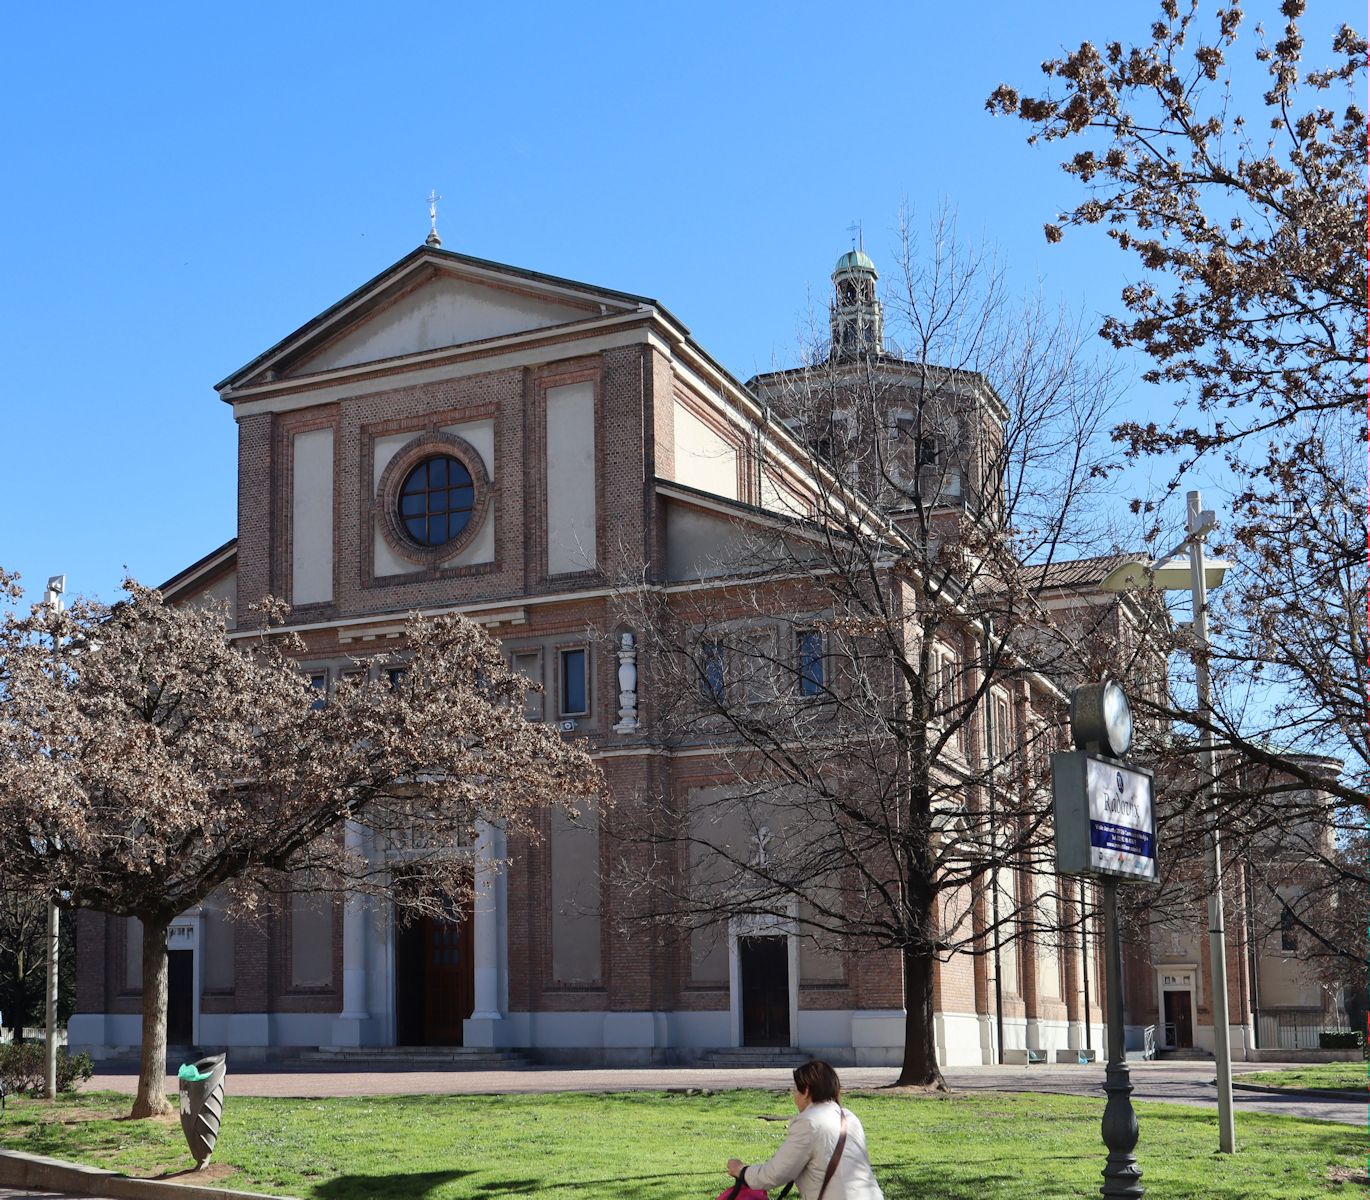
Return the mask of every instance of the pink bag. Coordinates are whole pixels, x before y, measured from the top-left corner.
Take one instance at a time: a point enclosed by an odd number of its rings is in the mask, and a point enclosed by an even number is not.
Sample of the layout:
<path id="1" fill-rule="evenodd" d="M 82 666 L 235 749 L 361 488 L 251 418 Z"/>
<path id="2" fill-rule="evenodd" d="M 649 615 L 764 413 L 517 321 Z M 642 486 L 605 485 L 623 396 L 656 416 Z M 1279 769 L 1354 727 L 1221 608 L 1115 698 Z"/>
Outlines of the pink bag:
<path id="1" fill-rule="evenodd" d="M 736 1183 L 720 1192 L 716 1200 L 769 1200 L 766 1190 L 760 1190 L 748 1187 L 739 1188 Z"/>

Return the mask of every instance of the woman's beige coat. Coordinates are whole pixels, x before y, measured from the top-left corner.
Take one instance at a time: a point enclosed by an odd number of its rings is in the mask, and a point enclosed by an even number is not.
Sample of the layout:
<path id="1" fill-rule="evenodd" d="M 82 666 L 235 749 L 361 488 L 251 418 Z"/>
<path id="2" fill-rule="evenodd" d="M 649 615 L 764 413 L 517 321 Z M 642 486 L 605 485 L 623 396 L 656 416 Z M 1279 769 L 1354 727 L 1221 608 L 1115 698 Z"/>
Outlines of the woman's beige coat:
<path id="1" fill-rule="evenodd" d="M 746 1186 L 759 1189 L 777 1189 L 794 1179 L 801 1200 L 817 1200 L 828 1165 L 839 1136 L 842 1111 L 837 1103 L 829 1101 L 810 1105 L 790 1121 L 787 1137 L 772 1158 L 766 1162 L 745 1167 L 743 1175 Z M 841 1159 L 822 1200 L 883 1200 L 883 1194 L 874 1177 L 868 1157 L 863 1127 L 858 1119 L 847 1109 L 847 1139 Z"/>

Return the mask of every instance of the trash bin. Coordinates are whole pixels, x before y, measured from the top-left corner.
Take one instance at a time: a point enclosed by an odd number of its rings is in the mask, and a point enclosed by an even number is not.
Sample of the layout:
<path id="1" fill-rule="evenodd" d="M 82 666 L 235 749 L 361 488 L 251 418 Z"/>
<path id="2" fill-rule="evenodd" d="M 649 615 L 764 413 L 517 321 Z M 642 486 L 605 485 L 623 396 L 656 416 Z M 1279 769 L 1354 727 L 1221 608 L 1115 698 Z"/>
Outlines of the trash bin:
<path id="1" fill-rule="evenodd" d="M 183 1131 L 199 1170 L 208 1163 L 217 1139 L 223 1110 L 226 1067 L 226 1054 L 220 1054 L 200 1059 L 192 1064 L 184 1064 L 179 1068 L 180 1118 Z"/>

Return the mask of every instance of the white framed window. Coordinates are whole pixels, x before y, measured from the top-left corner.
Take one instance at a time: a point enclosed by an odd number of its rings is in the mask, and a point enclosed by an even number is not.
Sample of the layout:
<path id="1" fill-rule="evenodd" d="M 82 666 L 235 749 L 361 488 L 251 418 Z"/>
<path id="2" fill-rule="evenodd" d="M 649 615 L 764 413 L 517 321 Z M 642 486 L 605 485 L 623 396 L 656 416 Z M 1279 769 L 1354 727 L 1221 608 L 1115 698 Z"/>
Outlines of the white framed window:
<path id="1" fill-rule="evenodd" d="M 819 630 L 798 630 L 795 635 L 795 654 L 798 690 L 801 696 L 810 697 L 821 695 L 826 689 L 826 669 L 823 636 Z"/>
<path id="2" fill-rule="evenodd" d="M 581 646 L 559 650 L 558 695 L 560 716 L 565 717 L 582 716 L 590 711 L 590 691 L 589 652 L 587 647 Z"/>

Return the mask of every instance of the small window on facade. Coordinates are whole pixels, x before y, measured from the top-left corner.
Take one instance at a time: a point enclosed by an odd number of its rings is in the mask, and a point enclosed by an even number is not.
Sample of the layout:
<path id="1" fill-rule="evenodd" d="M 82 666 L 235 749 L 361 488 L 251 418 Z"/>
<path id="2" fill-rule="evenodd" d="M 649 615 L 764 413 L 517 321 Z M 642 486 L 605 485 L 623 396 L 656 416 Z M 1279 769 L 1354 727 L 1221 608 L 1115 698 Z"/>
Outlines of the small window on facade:
<path id="1" fill-rule="evenodd" d="M 945 709 L 951 709 L 956 705 L 958 697 L 958 674 L 955 661 L 949 657 L 944 656 L 939 659 L 937 670 L 938 676 L 939 706 Z"/>
<path id="2" fill-rule="evenodd" d="M 1292 952 L 1298 950 L 1297 922 L 1293 912 L 1286 905 L 1281 914 L 1280 926 L 1281 946 L 1282 951 Z"/>
<path id="3" fill-rule="evenodd" d="M 543 683 L 542 656 L 539 650 L 515 652 L 511 659 L 514 671 L 541 688 Z M 543 692 L 530 690 L 525 693 L 524 706 L 525 719 L 537 721 L 543 720 Z"/>
<path id="4" fill-rule="evenodd" d="M 314 692 L 314 698 L 310 707 L 314 710 L 323 709 L 327 703 L 328 676 L 326 671 L 317 671 L 309 673 L 308 680 L 310 689 Z"/>
<path id="5" fill-rule="evenodd" d="M 560 652 L 560 712 L 564 717 L 588 713 L 588 694 L 587 651 L 583 648 L 564 650 Z"/>
<path id="6" fill-rule="evenodd" d="M 725 700 L 726 686 L 725 649 L 721 643 L 712 641 L 702 643 L 700 664 L 704 691 L 706 698 L 716 705 L 722 706 Z"/>
<path id="7" fill-rule="evenodd" d="M 822 635 L 817 631 L 801 631 L 796 635 L 799 684 L 800 693 L 804 696 L 815 696 L 822 693 L 824 686 L 824 669 Z"/>
<path id="8" fill-rule="evenodd" d="M 398 688 L 402 686 L 407 676 L 407 668 L 403 667 L 391 667 L 386 670 L 386 678 L 391 688 Z"/>
<path id="9" fill-rule="evenodd" d="M 1011 712 L 1009 704 L 1005 700 L 996 699 L 994 703 L 995 739 L 994 753 L 1000 758 L 1007 758 L 1011 753 L 1013 743 L 1011 725 Z"/>

